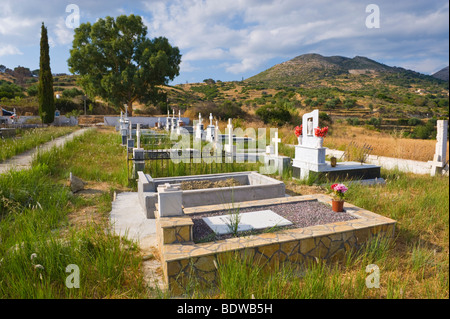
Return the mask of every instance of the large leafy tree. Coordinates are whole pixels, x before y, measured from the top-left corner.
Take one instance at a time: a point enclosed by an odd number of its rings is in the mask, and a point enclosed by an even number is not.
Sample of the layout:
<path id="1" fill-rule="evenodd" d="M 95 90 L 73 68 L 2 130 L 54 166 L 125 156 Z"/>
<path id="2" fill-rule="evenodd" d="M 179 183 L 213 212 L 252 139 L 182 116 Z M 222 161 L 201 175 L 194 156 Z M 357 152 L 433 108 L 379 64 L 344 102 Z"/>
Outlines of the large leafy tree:
<path id="1" fill-rule="evenodd" d="M 38 94 L 39 114 L 41 118 L 43 123 L 50 123 L 54 122 L 55 104 L 53 86 L 53 77 L 51 71 L 50 65 L 49 48 L 48 42 L 47 29 L 42 22 L 41 32 L 40 51 L 40 68 L 39 75 Z"/>
<path id="2" fill-rule="evenodd" d="M 157 87 L 166 83 L 179 75 L 179 65 L 181 61 L 181 56 L 177 47 L 172 47 L 166 38 L 158 37 L 151 40 L 147 37 L 147 29 L 140 16 L 132 15 L 128 16 L 123 15 L 116 18 L 108 17 L 99 20 L 93 24 L 87 23 L 81 24 L 75 31 L 73 46 L 68 63 L 71 72 L 80 75 L 80 84 L 90 97 L 98 96 L 123 110 L 126 103 L 130 116 L 132 112 L 132 106 L 134 102 L 139 101 L 143 103 L 155 102 L 161 99 L 161 93 Z"/>

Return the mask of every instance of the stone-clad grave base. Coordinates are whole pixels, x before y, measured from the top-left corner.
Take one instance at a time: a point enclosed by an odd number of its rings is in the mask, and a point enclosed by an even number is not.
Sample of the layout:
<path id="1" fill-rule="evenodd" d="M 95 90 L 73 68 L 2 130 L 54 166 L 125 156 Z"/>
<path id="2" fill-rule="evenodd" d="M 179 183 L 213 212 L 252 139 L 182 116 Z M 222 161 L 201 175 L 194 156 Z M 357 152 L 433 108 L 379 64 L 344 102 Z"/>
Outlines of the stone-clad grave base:
<path id="1" fill-rule="evenodd" d="M 184 208 L 184 215 L 180 217 L 170 217 L 160 218 L 157 212 L 156 226 L 158 246 L 160 253 L 164 277 L 169 289 L 176 293 L 182 293 L 190 279 L 194 276 L 201 282 L 210 285 L 217 281 L 217 266 L 230 252 L 239 252 L 246 255 L 251 261 L 272 269 L 276 266 L 284 263 L 298 265 L 303 265 L 318 258 L 325 260 L 343 260 L 346 252 L 359 247 L 374 236 L 386 236 L 390 237 L 394 235 L 396 221 L 379 215 L 349 203 L 345 203 L 345 212 L 357 218 L 350 220 L 306 227 L 281 229 L 273 232 L 248 235 L 209 242 L 193 243 L 193 217 L 197 214 L 211 213 L 228 209 L 229 204 L 212 205 Z M 324 195 L 319 194 L 248 201 L 233 204 L 241 208 L 265 206 L 306 201 L 317 201 L 331 206 L 331 197 Z"/>

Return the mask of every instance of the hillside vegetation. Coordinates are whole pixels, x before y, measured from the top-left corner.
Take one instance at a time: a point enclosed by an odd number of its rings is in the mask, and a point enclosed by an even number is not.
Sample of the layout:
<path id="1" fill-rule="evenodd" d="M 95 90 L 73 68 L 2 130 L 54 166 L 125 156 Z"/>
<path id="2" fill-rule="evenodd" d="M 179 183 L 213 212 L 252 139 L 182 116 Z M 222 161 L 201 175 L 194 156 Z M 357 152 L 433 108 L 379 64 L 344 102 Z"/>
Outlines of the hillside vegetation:
<path id="1" fill-rule="evenodd" d="M 224 82 L 207 78 L 201 83 L 184 84 L 162 87 L 167 95 L 167 100 L 155 105 L 136 104 L 135 115 L 166 115 L 168 110 L 181 111 L 183 115 L 193 119 L 198 117 L 198 113 L 208 114 L 212 113 L 219 120 L 225 121 L 232 118 L 265 125 L 294 127 L 300 124 L 302 115 L 314 109 L 320 109 L 323 124 L 343 123 L 353 126 L 364 126 L 379 130 L 400 132 L 401 136 L 426 139 L 434 137 L 436 120 L 449 117 L 448 81 L 401 68 L 388 66 L 364 57 L 357 56 L 353 58 L 337 56 L 325 57 L 318 54 L 306 54 L 274 66 L 244 81 Z M 9 74 L 4 73 L 0 86 L 0 98 L 3 105 L 10 108 L 15 107 L 20 115 L 37 112 L 36 77 L 26 78 L 20 83 Z M 55 77 L 54 84 L 55 92 L 61 96 L 57 101 L 57 108 L 64 114 L 69 113 L 80 114 L 84 110 L 82 89 L 77 85 L 76 76 L 60 75 Z M 97 98 L 95 100 L 87 99 L 87 114 L 119 114 L 119 110 L 109 106 Z"/>

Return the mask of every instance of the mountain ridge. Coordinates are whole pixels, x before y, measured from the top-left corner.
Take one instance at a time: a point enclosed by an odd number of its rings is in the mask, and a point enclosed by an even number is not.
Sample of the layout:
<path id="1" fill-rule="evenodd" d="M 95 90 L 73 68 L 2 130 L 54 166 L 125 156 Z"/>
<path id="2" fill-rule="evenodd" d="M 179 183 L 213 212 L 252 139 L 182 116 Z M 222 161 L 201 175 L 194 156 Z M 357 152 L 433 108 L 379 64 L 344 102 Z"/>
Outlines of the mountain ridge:
<path id="1" fill-rule="evenodd" d="M 351 74 L 358 75 L 366 74 L 376 76 L 382 74 L 390 74 L 388 75 L 401 74 L 419 78 L 432 80 L 437 78 L 430 75 L 425 75 L 415 71 L 393 66 L 389 66 L 363 56 L 356 56 L 352 58 L 341 56 L 323 56 L 317 53 L 308 53 L 296 57 L 292 59 L 275 65 L 247 79 L 246 81 L 253 82 L 281 82 L 285 84 L 301 84 L 309 81 L 334 78 Z"/>
<path id="2" fill-rule="evenodd" d="M 444 81 L 449 81 L 449 66 L 447 66 L 433 74 L 431 76 Z"/>

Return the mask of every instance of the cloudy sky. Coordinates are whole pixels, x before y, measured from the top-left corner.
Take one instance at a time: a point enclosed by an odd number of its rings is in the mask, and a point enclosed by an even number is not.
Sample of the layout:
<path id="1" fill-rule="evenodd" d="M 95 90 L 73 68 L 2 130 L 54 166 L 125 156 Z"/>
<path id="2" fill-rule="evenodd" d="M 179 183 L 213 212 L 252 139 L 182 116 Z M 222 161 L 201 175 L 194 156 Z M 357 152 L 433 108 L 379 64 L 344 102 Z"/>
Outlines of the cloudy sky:
<path id="1" fill-rule="evenodd" d="M 426 74 L 431 74 L 449 65 L 449 0 L 384 1 L 372 0 L 366 2 L 359 0 L 336 1 L 328 0 L 301 1 L 297 0 L 215 0 L 125 1 L 48 0 L 44 1 L 26 0 L 0 0 L 0 63 L 12 69 L 19 65 L 35 69 L 39 68 L 39 52 L 40 26 L 43 21 L 48 26 L 52 73 L 69 73 L 67 63 L 74 33 L 73 5 L 80 10 L 80 23 L 91 22 L 103 17 L 133 14 L 141 15 L 148 29 L 148 37 L 165 36 L 171 44 L 179 47 L 182 57 L 180 75 L 170 84 L 200 82 L 207 78 L 224 81 L 239 80 L 252 76 L 276 64 L 306 53 L 317 53 L 327 56 L 337 55 L 349 57 L 365 56 L 388 65 L 407 68 Z"/>

